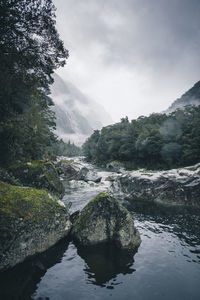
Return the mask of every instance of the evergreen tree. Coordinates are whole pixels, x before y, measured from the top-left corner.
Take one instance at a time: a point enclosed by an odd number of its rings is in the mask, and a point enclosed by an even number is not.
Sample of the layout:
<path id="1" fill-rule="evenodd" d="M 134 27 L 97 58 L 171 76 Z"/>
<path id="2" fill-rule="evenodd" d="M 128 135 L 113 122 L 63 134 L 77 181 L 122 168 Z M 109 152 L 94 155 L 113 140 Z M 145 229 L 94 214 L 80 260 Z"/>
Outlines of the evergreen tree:
<path id="1" fill-rule="evenodd" d="M 51 0 L 0 0 L 0 73 L 0 134 L 1 145 L 0 152 L 0 164 L 7 164 L 14 160 L 21 160 L 29 158 L 41 157 L 41 154 L 45 149 L 55 138 L 50 130 L 55 126 L 53 114 L 50 111 L 50 107 L 53 103 L 49 96 L 49 85 L 53 83 L 52 75 L 55 69 L 65 64 L 65 60 L 68 56 L 68 53 L 59 37 L 58 33 L 55 26 L 55 8 Z"/>

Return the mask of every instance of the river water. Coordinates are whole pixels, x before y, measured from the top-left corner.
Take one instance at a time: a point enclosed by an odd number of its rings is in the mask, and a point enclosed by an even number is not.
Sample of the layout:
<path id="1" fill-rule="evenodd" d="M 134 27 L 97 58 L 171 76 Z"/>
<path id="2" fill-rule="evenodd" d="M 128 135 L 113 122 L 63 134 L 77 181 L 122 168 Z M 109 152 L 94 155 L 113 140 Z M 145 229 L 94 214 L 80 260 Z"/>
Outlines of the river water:
<path id="1" fill-rule="evenodd" d="M 135 224 L 141 235 L 142 243 L 134 257 L 125 255 L 111 245 L 100 245 L 89 250 L 78 247 L 68 239 L 63 240 L 47 251 L 21 264 L 0 276 L 0 299 L 4 300 L 9 299 L 49 299 L 54 300 L 113 299 L 158 300 L 162 299 L 199 300 L 200 296 L 200 210 L 181 207 L 168 207 L 155 204 L 137 202 L 133 204 L 125 203 L 135 220 Z M 98 192 L 110 190 L 111 182 L 105 180 L 107 176 L 113 176 L 112 171 L 96 170 L 102 178 L 101 183 L 87 183 L 80 181 L 65 182 L 66 192 L 63 200 L 67 205 L 72 201 L 71 212 L 82 209 L 88 201 L 92 199 Z M 85 164 L 89 168 L 94 169 L 91 165 Z"/>

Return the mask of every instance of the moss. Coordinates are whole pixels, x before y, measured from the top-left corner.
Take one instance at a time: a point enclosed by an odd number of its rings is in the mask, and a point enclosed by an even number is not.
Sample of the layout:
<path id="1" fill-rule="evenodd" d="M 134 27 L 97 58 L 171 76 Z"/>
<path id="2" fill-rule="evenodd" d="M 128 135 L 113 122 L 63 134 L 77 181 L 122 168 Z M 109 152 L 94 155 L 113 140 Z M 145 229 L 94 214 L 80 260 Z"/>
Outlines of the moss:
<path id="1" fill-rule="evenodd" d="M 9 171 L 17 178 L 19 178 L 20 182 L 25 185 L 40 188 L 44 188 L 49 190 L 53 192 L 58 195 L 63 195 L 64 193 L 64 188 L 61 182 L 60 181 L 58 173 L 53 163 L 49 161 L 39 160 L 37 161 L 32 161 L 20 163 L 17 163 L 9 167 Z"/>
<path id="2" fill-rule="evenodd" d="M 83 229 L 83 228 L 87 223 L 88 218 L 91 217 L 92 214 L 95 209 L 96 208 L 97 208 L 96 210 L 98 213 L 98 209 L 97 207 L 101 202 L 102 201 L 106 200 L 107 202 L 109 201 L 113 203 L 114 205 L 119 206 L 120 210 L 123 215 L 128 213 L 127 209 L 118 203 L 119 202 L 108 193 L 104 192 L 101 192 L 95 197 L 86 205 L 77 219 L 74 224 L 74 228 L 73 230 L 74 232 L 78 232 Z M 104 205 L 106 203 L 105 201 Z"/>
<path id="3" fill-rule="evenodd" d="M 97 203 L 98 202 L 102 199 L 110 197 L 109 193 L 101 192 L 86 205 L 77 219 L 74 224 L 74 229 L 72 229 L 76 232 L 79 232 L 87 222 L 86 222 L 91 213 L 92 213 L 93 209 Z"/>
<path id="4" fill-rule="evenodd" d="M 53 214 L 59 209 L 65 209 L 60 206 L 58 202 L 58 198 L 55 196 L 50 194 L 44 190 L 39 190 L 32 188 L 27 188 L 16 186 L 11 185 L 6 183 L 0 182 L 0 214 L 9 217 L 14 217 L 21 218 L 25 221 L 35 220 L 41 220 Z"/>

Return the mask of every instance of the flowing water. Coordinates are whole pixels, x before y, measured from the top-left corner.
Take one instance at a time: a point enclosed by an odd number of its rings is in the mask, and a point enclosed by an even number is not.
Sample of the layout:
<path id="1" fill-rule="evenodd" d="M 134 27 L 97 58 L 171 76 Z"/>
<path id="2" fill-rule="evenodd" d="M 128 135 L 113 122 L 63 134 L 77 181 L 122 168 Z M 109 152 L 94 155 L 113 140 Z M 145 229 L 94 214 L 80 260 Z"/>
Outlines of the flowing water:
<path id="1" fill-rule="evenodd" d="M 142 239 L 142 243 L 135 255 L 130 257 L 124 254 L 111 245 L 102 245 L 87 249 L 78 247 L 71 241 L 66 238 L 47 251 L 17 266 L 10 271 L 0 274 L 0 299 L 4 300 L 9 299 L 49 299 L 53 300 L 113 299 L 158 300 L 163 299 L 200 300 L 200 211 L 181 207 L 168 207 L 142 202 L 126 205 L 132 214 Z M 72 201 L 71 212 L 81 208 L 100 191 L 109 191 L 111 183 L 104 179 L 109 176 L 114 174 L 101 170 L 97 170 L 102 177 L 102 181 L 98 184 L 72 181 L 66 184 L 66 194 L 63 200 L 66 204 Z M 88 168 L 94 168 L 88 164 Z"/>

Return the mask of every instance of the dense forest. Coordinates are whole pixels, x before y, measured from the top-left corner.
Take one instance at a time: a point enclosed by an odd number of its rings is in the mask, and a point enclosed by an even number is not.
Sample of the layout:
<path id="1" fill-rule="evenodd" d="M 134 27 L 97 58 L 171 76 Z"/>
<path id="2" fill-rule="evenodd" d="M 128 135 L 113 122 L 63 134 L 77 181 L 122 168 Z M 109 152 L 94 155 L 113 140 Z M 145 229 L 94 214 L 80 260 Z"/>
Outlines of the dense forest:
<path id="1" fill-rule="evenodd" d="M 57 138 L 52 131 L 55 129 L 55 120 L 54 113 L 50 110 L 53 103 L 49 96 L 50 92 L 50 86 L 53 82 L 52 75 L 57 68 L 64 65 L 68 57 L 68 53 L 59 37 L 58 33 L 55 26 L 55 8 L 51 0 L 0 0 L 0 21 L 1 25 L 0 30 L 0 87 L 1 85 L 0 95 L 0 165 L 4 166 L 15 161 L 20 161 L 32 159 L 40 159 L 52 153 L 52 146 L 56 151 Z M 60 141 L 58 147 L 59 146 L 64 143 Z"/>
<path id="2" fill-rule="evenodd" d="M 100 164 L 115 160 L 124 162 L 126 166 L 132 168 L 145 167 L 154 169 L 165 168 L 169 168 L 189 165 L 194 164 L 200 161 L 200 106 L 186 106 L 185 109 L 179 109 L 169 114 L 160 114 L 156 113 L 152 114 L 148 117 L 141 116 L 136 120 L 129 121 L 127 117 L 121 119 L 121 122 L 105 127 L 100 131 L 96 130 L 85 143 L 83 146 L 84 153 L 88 160 L 93 161 Z"/>
<path id="3" fill-rule="evenodd" d="M 53 102 L 50 96 L 50 86 L 53 82 L 53 74 L 56 69 L 65 64 L 68 54 L 59 36 L 55 26 L 55 8 L 51 0 L 0 0 L 0 20 L 1 24 L 0 31 L 0 83 L 1 87 L 0 94 L 0 165 L 5 166 L 15 161 L 20 161 L 45 158 L 53 154 L 70 156 L 80 154 L 80 149 L 73 144 L 64 142 L 58 139 L 54 133 L 55 125 L 55 116 L 51 108 Z M 121 119 L 120 123 L 105 127 L 100 131 L 96 130 L 84 144 L 83 149 L 86 158 L 100 164 L 114 160 L 124 161 L 129 167 L 169 168 L 193 164 L 200 160 L 200 107 L 187 106 L 185 110 L 179 109 L 169 114 L 153 114 L 148 117 L 141 116 L 136 120 L 129 121 L 127 117 Z M 199 90 L 199 85 L 195 88 Z"/>

